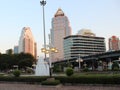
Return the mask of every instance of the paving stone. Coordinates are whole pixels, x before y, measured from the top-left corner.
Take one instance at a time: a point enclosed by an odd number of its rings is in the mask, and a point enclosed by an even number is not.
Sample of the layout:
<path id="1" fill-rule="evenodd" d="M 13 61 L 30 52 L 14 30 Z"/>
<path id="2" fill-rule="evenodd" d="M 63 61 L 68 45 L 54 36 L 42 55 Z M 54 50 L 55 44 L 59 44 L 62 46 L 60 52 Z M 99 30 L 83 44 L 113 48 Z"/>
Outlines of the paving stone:
<path id="1" fill-rule="evenodd" d="M 61 85 L 57 86 L 45 86 L 30 84 L 23 84 L 19 83 L 21 84 L 17 83 L 10 83 L 12 84 L 8 83 L 0 83 L 0 90 L 120 90 L 120 85 L 116 85 L 115 87 L 115 85 L 113 86 L 107 85 L 109 86 L 95 85 L 84 85 L 70 86 L 65 86 Z"/>

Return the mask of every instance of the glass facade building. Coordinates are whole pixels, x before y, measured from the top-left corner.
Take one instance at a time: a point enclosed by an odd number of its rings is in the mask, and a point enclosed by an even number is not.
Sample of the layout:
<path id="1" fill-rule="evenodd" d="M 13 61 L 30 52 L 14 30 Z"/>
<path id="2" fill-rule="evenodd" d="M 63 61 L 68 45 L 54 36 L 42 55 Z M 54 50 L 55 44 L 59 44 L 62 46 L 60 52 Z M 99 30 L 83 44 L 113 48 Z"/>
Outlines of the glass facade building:
<path id="1" fill-rule="evenodd" d="M 102 37 L 91 36 L 77 35 L 71 35 L 64 38 L 64 58 L 67 59 L 75 58 L 79 56 L 86 56 L 94 54 L 102 53 L 106 51 L 105 43 L 105 39 Z"/>

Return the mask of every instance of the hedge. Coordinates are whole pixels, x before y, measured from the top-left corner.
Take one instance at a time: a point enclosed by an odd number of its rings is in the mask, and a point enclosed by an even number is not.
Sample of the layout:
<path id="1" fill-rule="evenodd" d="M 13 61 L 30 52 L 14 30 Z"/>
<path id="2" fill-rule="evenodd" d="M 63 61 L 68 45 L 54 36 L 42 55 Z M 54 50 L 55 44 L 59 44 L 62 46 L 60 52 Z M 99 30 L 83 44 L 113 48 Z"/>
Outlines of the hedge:
<path id="1" fill-rule="evenodd" d="M 23 76 L 19 77 L 7 76 L 0 76 L 0 81 L 13 82 L 19 82 L 32 83 L 40 83 L 48 78 L 49 77 L 45 77 L 33 76 L 27 76 L 21 77 Z"/>
<path id="2" fill-rule="evenodd" d="M 65 76 L 58 76 L 54 77 L 56 81 L 57 80 L 58 80 L 63 84 L 69 83 L 72 84 L 120 84 L 120 75 L 110 75 L 106 76 L 108 75 L 104 76 L 106 75 L 102 76 L 88 75 L 84 76 L 73 76 L 69 77 Z M 19 77 L 7 76 L 0 76 L 0 81 L 15 82 L 20 82 L 31 83 L 35 84 L 33 83 L 41 83 L 43 81 L 48 80 L 46 79 L 50 77 L 46 77 L 32 76 L 28 76 L 24 77 L 26 76 L 22 77 L 23 76 Z"/>
<path id="3" fill-rule="evenodd" d="M 54 80 L 50 81 L 48 80 L 44 80 L 46 81 L 42 81 L 41 84 L 44 85 L 56 85 L 60 84 L 60 81 L 58 80 Z"/>
<path id="4" fill-rule="evenodd" d="M 55 77 L 55 79 L 60 80 L 60 82 L 64 84 L 68 83 L 75 84 L 120 84 L 120 76 L 86 76 L 72 77 L 66 77 L 62 76 L 64 77 Z"/>

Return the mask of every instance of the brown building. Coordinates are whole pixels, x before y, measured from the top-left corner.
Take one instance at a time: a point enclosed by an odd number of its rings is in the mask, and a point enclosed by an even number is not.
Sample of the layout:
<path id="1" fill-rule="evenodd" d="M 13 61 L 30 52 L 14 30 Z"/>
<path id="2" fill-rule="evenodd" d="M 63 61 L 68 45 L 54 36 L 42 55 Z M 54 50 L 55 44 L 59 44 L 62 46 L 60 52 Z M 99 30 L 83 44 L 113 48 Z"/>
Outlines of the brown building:
<path id="1" fill-rule="evenodd" d="M 118 37 L 114 36 L 113 35 L 110 39 L 109 37 L 109 50 L 120 50 L 120 41 Z"/>
<path id="2" fill-rule="evenodd" d="M 32 55 L 36 58 L 37 54 L 36 51 L 37 53 L 37 45 L 32 34 L 30 27 L 23 27 L 19 41 L 19 53 L 23 52 L 24 53 L 30 53 Z"/>

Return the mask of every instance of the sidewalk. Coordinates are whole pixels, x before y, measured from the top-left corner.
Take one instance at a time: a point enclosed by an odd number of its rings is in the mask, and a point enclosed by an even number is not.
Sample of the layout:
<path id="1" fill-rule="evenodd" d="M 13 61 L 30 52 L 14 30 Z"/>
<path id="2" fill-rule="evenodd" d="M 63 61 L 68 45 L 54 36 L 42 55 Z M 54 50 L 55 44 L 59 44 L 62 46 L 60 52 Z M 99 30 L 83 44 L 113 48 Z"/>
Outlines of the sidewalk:
<path id="1" fill-rule="evenodd" d="M 17 84 L 13 83 L 15 84 L 4 83 L 0 83 L 0 90 L 120 90 L 120 86 L 116 85 L 118 86 L 105 86 L 99 85 L 101 86 L 97 85 L 95 86 L 91 85 L 87 85 L 73 86 L 61 86 L 63 85 L 55 86 L 43 86 L 39 85 L 27 84 Z"/>

